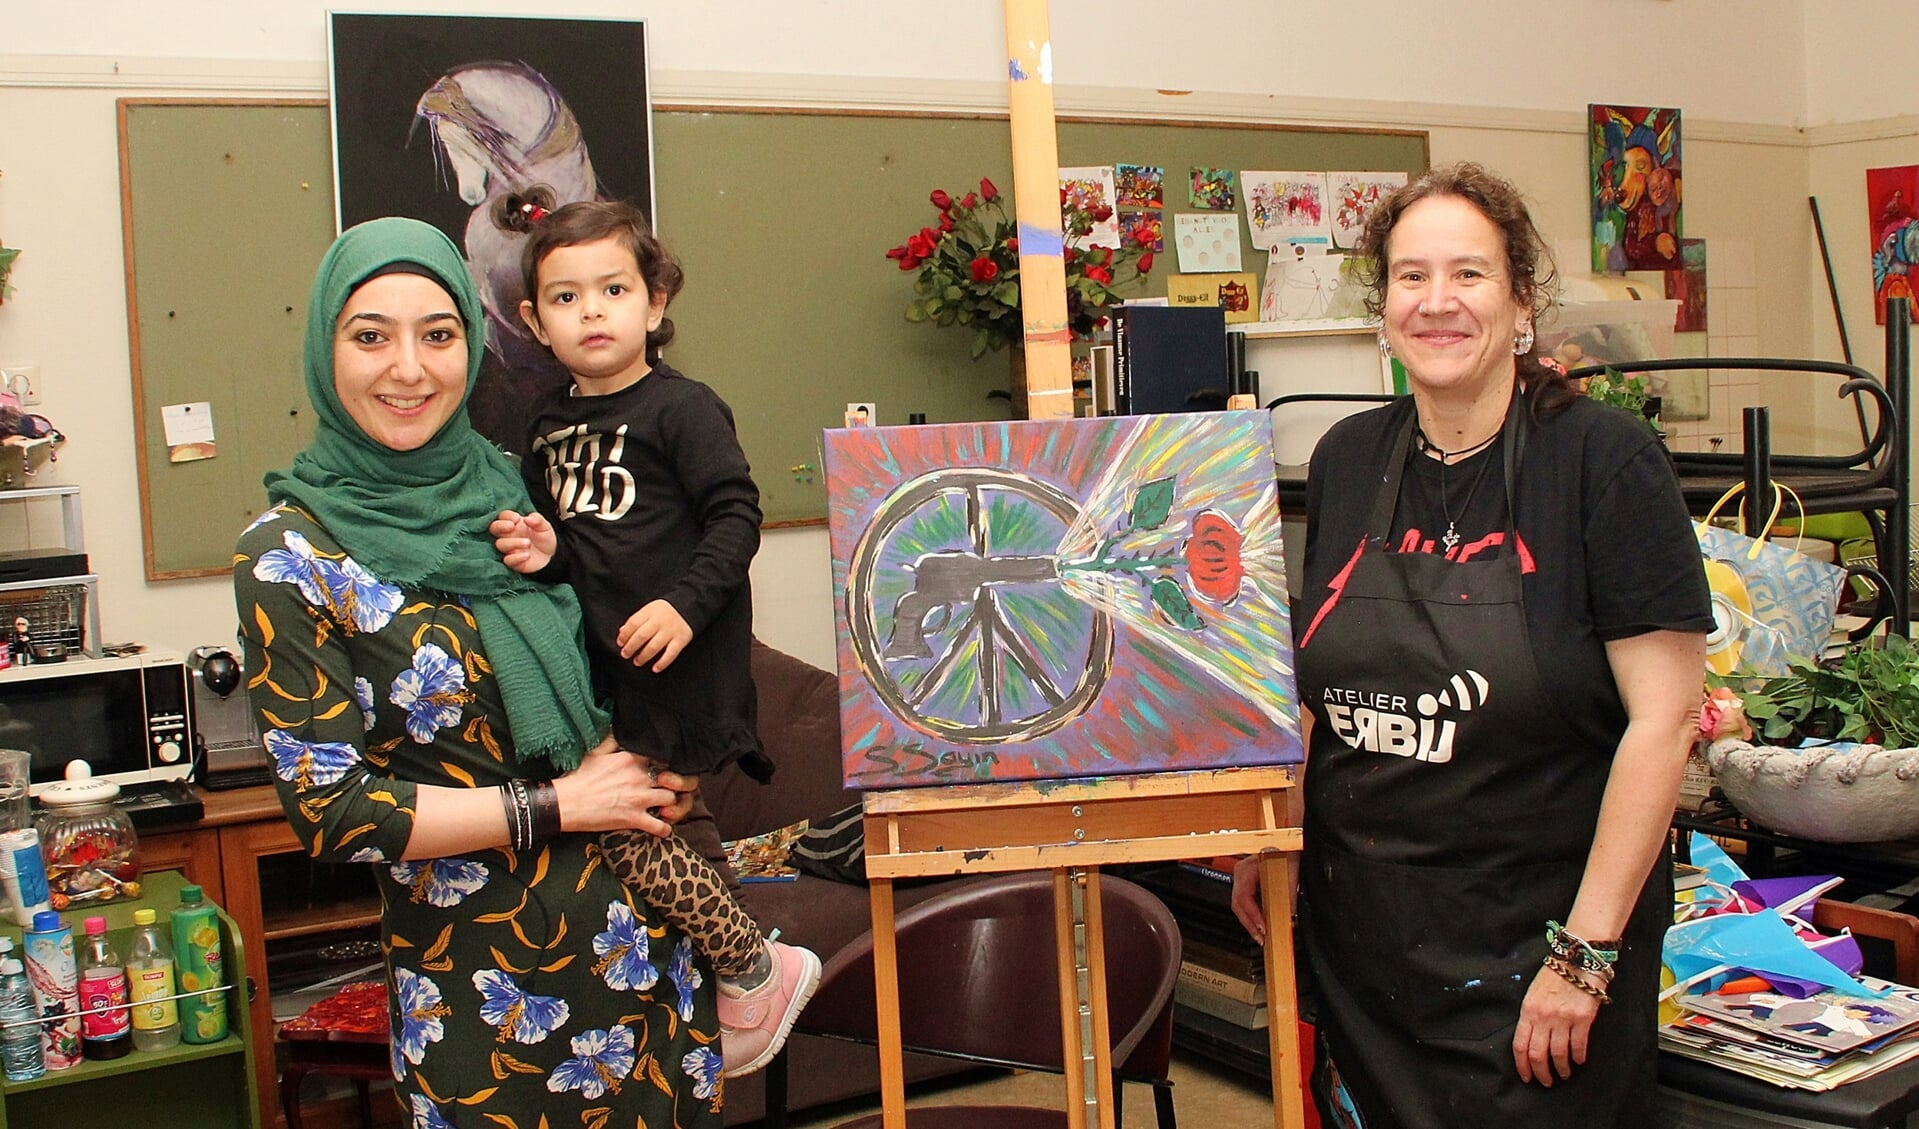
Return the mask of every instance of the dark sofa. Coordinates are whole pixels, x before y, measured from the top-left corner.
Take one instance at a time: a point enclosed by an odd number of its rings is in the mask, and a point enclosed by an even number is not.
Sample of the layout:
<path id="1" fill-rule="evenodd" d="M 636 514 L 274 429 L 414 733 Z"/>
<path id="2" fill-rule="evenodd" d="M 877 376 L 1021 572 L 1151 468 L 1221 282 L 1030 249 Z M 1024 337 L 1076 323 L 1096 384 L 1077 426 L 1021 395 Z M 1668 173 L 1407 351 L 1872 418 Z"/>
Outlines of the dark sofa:
<path id="1" fill-rule="evenodd" d="M 838 683 L 835 675 L 755 641 L 751 657 L 758 695 L 759 728 L 767 753 L 778 768 L 771 784 L 761 785 L 732 768 L 702 781 L 702 793 L 719 837 L 734 840 L 832 813 L 858 800 L 860 794 L 842 789 Z M 780 929 L 782 940 L 812 948 L 824 961 L 872 926 L 866 887 L 803 875 L 795 882 L 752 884 L 740 888 L 740 900 L 765 930 Z M 799 1035 L 789 1043 L 789 1111 L 878 1093 L 878 1060 L 875 1048 Z M 763 1075 L 728 1080 L 725 1091 L 726 1124 L 737 1125 L 764 1117 Z M 952 1061 L 908 1055 L 908 1081 L 956 1072 L 965 1067 Z M 896 910 L 905 910 L 948 884 L 936 883 L 896 891 Z M 683 832 L 696 842 L 709 833 L 683 824 Z"/>

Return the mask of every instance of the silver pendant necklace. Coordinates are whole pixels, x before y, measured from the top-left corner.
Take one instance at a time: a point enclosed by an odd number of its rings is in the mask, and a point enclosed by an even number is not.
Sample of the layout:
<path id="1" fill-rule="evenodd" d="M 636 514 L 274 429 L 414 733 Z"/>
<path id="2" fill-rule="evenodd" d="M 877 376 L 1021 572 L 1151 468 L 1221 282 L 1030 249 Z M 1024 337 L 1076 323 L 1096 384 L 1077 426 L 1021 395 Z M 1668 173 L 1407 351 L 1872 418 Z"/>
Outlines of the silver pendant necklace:
<path id="1" fill-rule="evenodd" d="M 1498 430 L 1477 444 L 1455 451 L 1446 451 L 1433 443 L 1416 423 L 1415 430 L 1416 445 L 1420 452 L 1439 456 L 1440 472 L 1439 490 L 1442 512 L 1447 520 L 1447 528 L 1440 540 L 1448 556 L 1454 551 L 1462 539 L 1456 528 L 1456 520 L 1451 514 L 1446 483 L 1446 468 L 1449 460 L 1456 460 L 1475 454 L 1488 448 L 1501 436 Z M 1464 518 L 1493 460 L 1488 458 L 1482 464 L 1462 504 L 1460 518 Z"/>

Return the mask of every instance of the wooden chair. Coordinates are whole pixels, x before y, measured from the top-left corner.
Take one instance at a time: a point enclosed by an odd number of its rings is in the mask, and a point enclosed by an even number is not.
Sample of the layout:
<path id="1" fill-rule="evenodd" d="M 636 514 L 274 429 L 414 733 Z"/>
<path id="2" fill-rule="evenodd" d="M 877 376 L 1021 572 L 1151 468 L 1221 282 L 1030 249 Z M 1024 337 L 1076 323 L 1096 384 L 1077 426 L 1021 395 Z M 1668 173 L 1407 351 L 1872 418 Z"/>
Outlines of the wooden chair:
<path id="1" fill-rule="evenodd" d="M 1052 956 L 1055 950 L 1052 875 L 1027 871 L 945 892 L 900 914 L 895 922 L 904 1049 L 1000 1067 L 1063 1072 L 1061 1037 L 1056 1019 L 1059 1009 L 1059 982 Z M 1100 876 L 1116 1108 L 1125 1080 L 1153 1086 L 1159 1129 L 1177 1129 L 1168 1068 L 1172 1045 L 1172 997 L 1180 963 L 1180 932 L 1169 910 L 1148 891 L 1121 878 Z M 794 1030 L 874 1044 L 878 1037 L 872 938 L 870 931 L 827 960 L 819 987 Z M 1000 1105 L 910 1109 L 911 1128 L 1053 1129 L 1067 1123 L 1063 1111 Z M 784 1129 L 787 1068 L 784 1053 L 767 1069 L 767 1128 Z M 870 1129 L 880 1124 L 880 1114 L 845 1123 L 840 1129 Z"/>

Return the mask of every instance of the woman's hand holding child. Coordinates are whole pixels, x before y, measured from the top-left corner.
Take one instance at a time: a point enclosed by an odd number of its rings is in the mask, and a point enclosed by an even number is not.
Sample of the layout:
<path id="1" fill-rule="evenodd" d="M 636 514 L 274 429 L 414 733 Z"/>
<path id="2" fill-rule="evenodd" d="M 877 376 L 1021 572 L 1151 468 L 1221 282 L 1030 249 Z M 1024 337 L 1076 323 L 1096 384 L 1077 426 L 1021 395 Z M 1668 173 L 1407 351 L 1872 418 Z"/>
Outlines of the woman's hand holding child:
<path id="1" fill-rule="evenodd" d="M 619 749 L 610 736 L 585 755 L 580 767 L 553 780 L 559 801 L 562 828 L 567 831 L 599 831 L 635 829 L 663 837 L 673 833 L 669 819 L 682 802 L 681 793 L 688 783 L 672 773 L 654 773 L 643 759 Z"/>

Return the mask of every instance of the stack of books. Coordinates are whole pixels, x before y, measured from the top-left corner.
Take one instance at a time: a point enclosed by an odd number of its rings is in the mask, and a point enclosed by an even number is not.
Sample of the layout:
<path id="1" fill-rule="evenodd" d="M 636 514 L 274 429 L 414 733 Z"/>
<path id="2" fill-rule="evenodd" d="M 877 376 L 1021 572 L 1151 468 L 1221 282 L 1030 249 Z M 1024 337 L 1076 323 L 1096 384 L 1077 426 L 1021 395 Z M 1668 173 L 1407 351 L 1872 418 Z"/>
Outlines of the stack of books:
<path id="1" fill-rule="evenodd" d="M 1860 981 L 1874 990 L 1890 988 L 1892 993 L 1876 999 L 1824 991 L 1802 1000 L 1763 992 L 1683 996 L 1677 1001 L 1684 1010 L 1677 1020 L 1659 1029 L 1662 1049 L 1785 1087 L 1822 1092 L 1875 1074 L 1919 1056 L 1919 990 L 1862 976 Z"/>
<path id="2" fill-rule="evenodd" d="M 1176 1003 L 1250 1030 L 1266 1029 L 1269 1024 L 1263 953 L 1255 945 L 1250 952 L 1190 937 L 1183 938 L 1182 961 L 1175 992 Z"/>

